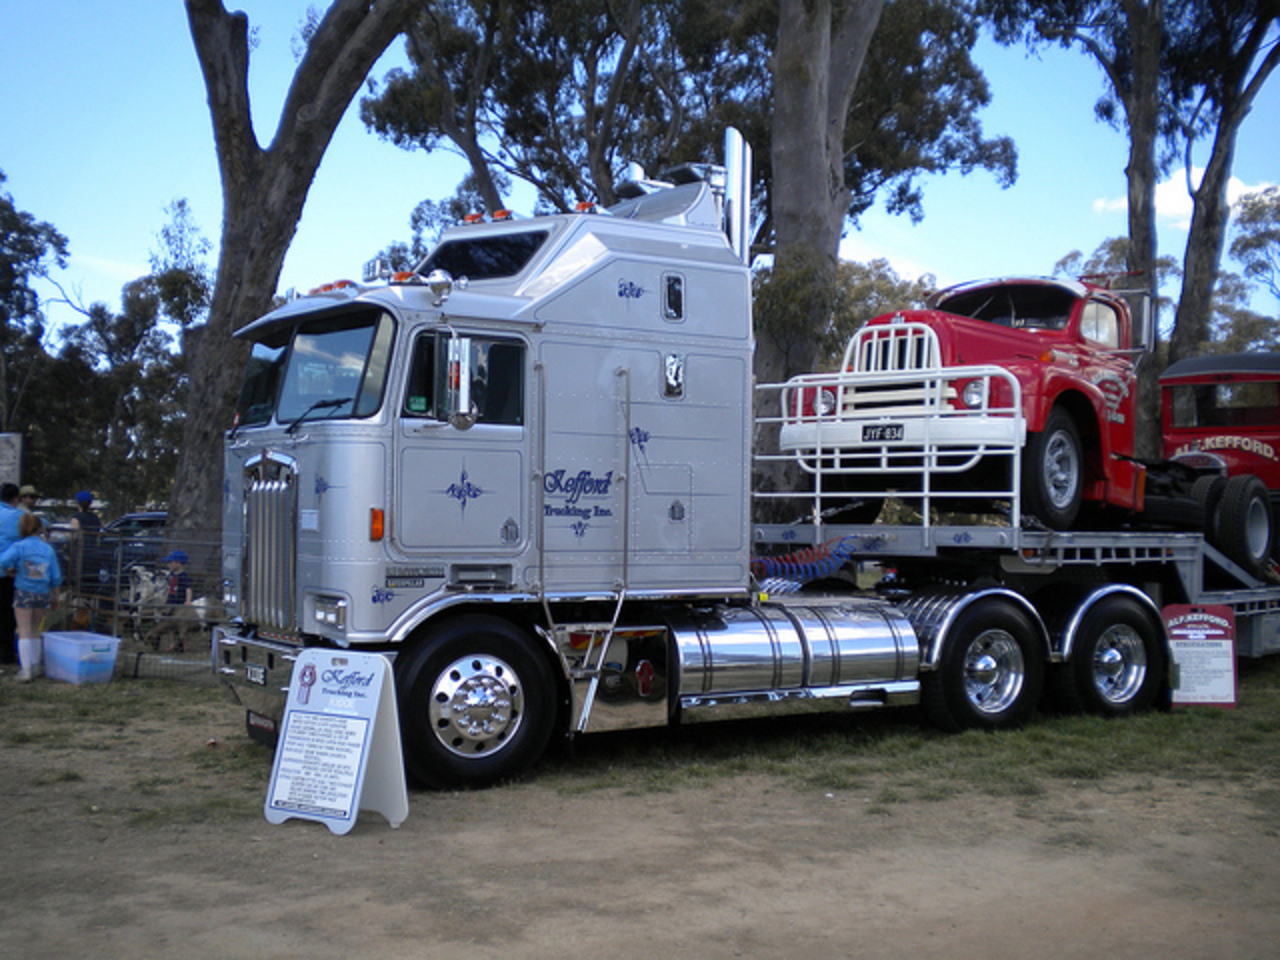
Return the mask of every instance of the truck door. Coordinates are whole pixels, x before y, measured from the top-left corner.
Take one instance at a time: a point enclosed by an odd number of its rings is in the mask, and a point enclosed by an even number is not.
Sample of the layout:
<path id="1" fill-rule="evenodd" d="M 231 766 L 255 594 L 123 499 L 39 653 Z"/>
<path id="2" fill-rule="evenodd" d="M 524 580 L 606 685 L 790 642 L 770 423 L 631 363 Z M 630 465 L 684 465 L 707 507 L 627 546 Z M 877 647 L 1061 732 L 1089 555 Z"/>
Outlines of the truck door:
<path id="1" fill-rule="evenodd" d="M 1083 353 L 1086 365 L 1085 376 L 1100 390 L 1102 406 L 1099 412 L 1104 436 L 1103 450 L 1132 456 L 1137 394 L 1135 366 L 1124 352 L 1130 347 L 1128 330 L 1113 305 L 1102 301 L 1090 299 L 1083 305 L 1080 324 L 1081 337 L 1091 349 Z"/>
<path id="2" fill-rule="evenodd" d="M 419 332 L 411 344 L 410 364 L 399 416 L 393 498 L 395 507 L 389 531 L 404 552 L 476 558 L 517 553 L 528 539 L 528 455 L 526 439 L 526 345 L 517 339 L 486 336 L 458 336 L 432 329 Z"/>

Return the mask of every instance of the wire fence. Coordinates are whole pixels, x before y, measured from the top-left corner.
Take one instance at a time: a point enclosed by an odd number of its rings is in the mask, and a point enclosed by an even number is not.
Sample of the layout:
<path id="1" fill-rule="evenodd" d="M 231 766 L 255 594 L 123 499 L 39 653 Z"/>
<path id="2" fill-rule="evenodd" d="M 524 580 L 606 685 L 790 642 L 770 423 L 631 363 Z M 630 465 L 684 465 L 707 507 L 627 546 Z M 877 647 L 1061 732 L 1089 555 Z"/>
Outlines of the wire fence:
<path id="1" fill-rule="evenodd" d="M 162 524 L 96 533 L 53 530 L 50 540 L 58 555 L 64 579 L 60 609 L 47 615 L 45 631 L 88 631 L 120 638 L 116 676 L 211 679 L 209 648 L 212 627 L 223 617 L 219 538 L 211 534 L 169 531 Z M 187 602 L 186 589 L 189 585 L 191 600 Z M 186 562 L 171 561 L 175 555 Z"/>

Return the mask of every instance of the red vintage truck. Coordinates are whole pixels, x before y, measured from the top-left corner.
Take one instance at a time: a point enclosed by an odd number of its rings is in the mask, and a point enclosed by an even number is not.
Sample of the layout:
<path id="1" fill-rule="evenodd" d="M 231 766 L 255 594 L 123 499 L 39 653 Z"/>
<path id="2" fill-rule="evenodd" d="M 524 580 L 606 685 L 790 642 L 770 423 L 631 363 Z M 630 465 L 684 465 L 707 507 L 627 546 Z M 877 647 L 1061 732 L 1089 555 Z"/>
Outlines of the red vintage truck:
<path id="1" fill-rule="evenodd" d="M 829 510 L 843 510 L 845 521 L 871 523 L 888 496 L 915 503 L 921 509 L 983 510 L 991 501 L 1006 504 L 1016 526 L 1026 514 L 1053 530 L 1146 526 L 1203 529 L 1238 563 L 1257 574 L 1269 560 L 1271 507 L 1261 481 L 1227 481 L 1219 464 L 1183 460 L 1142 460 L 1135 455 L 1137 360 L 1151 348 L 1146 297 L 1118 292 L 1095 280 L 1008 278 L 964 284 L 935 293 L 924 309 L 899 311 L 873 318 L 850 340 L 838 373 L 796 377 L 784 395 L 780 443 L 825 490 Z"/>
<path id="2" fill-rule="evenodd" d="M 1214 477 L 1213 481 L 1200 481 L 1210 504 L 1210 521 L 1219 528 L 1215 538 L 1244 537 L 1233 549 L 1248 555 L 1260 554 L 1267 539 L 1276 544 L 1273 529 L 1280 496 L 1280 355 L 1263 351 L 1191 358 L 1173 364 L 1161 374 L 1163 456 Z M 1270 513 L 1264 508 L 1263 499 L 1270 501 Z"/>

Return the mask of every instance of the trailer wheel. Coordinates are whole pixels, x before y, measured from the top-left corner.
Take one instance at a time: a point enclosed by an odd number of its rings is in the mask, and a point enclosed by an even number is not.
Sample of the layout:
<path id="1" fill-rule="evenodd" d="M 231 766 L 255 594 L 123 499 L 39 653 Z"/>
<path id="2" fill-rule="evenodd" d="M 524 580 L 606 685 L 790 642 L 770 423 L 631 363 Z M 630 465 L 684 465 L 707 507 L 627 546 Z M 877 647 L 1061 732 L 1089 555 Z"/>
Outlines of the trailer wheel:
<path id="1" fill-rule="evenodd" d="M 1053 529 L 1066 530 L 1072 527 L 1080 511 L 1084 482 L 1084 462 L 1078 430 L 1070 414 L 1061 407 L 1055 407 L 1049 414 L 1043 431 L 1029 438 L 1023 464 L 1022 492 L 1024 511 L 1036 517 Z"/>
<path id="2" fill-rule="evenodd" d="M 1076 643 L 1069 664 L 1065 665 L 1073 684 L 1079 708 L 1087 712 L 1114 716 L 1131 714 L 1149 709 L 1156 704 L 1164 682 L 1166 661 L 1162 632 L 1149 613 L 1131 597 L 1114 596 L 1103 599 L 1092 608 L 1081 623 Z"/>
<path id="3" fill-rule="evenodd" d="M 1272 546 L 1272 512 L 1268 491 L 1260 479 L 1252 475 L 1238 475 L 1227 479 L 1218 509 L 1216 545 L 1230 558 L 1255 576 L 1261 576 L 1267 568 Z"/>
<path id="4" fill-rule="evenodd" d="M 927 719 L 938 728 L 953 731 L 968 729 L 995 729 L 1019 726 L 1031 717 L 1041 696 L 1044 676 L 1044 653 L 1036 629 L 1027 614 L 1004 601 L 978 602 L 961 612 L 947 636 L 938 668 L 922 676 L 922 705 Z"/>
<path id="5" fill-rule="evenodd" d="M 544 752 L 554 727 L 554 680 L 546 661 L 532 649 L 525 635 L 510 623 L 492 616 L 469 615 L 442 624 L 396 663 L 402 742 L 408 775 L 421 785 L 438 789 L 489 785 L 510 778 L 531 766 Z"/>
<path id="6" fill-rule="evenodd" d="M 1192 497 L 1200 506 L 1203 516 L 1203 533 L 1210 543 L 1215 543 L 1218 533 L 1218 510 L 1227 481 L 1226 477 L 1217 474 L 1203 476 L 1196 479 L 1192 488 Z"/>

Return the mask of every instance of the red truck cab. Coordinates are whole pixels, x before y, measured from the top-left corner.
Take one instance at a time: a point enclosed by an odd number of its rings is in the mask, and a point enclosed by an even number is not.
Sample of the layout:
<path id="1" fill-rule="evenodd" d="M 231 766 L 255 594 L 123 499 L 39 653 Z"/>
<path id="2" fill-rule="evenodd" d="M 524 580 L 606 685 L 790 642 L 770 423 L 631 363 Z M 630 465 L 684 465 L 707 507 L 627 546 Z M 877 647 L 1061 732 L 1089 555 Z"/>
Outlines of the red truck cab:
<path id="1" fill-rule="evenodd" d="M 1137 330 L 1129 303 L 1120 295 L 1094 283 L 1039 278 L 1008 278 L 964 284 L 935 293 L 924 309 L 898 311 L 872 319 L 854 336 L 831 396 L 807 412 L 784 411 L 783 448 L 788 449 L 823 466 L 834 463 L 845 488 L 888 483 L 883 474 L 964 462 L 964 470 L 939 471 L 933 485 L 990 489 L 994 463 L 981 446 L 994 425 L 1022 414 L 1016 444 L 1021 448 L 1021 509 L 1057 530 L 1071 528 L 1085 503 L 1102 504 L 1133 512 L 1142 510 L 1144 467 L 1134 459 L 1137 355 L 1147 349 L 1146 324 Z M 864 400 L 870 391 L 902 397 L 913 391 L 921 397 L 946 397 L 943 403 L 911 410 L 899 399 L 891 408 L 878 408 Z M 982 371 L 1005 370 L 1015 383 Z M 913 436 L 927 436 L 927 447 L 913 441 Z M 823 385 L 809 377 L 810 391 Z M 963 457 L 978 450 L 970 465 Z"/>
<path id="2" fill-rule="evenodd" d="M 1274 504 L 1280 492 L 1280 354 L 1256 352 L 1192 358 L 1172 364 L 1161 376 L 1164 457 L 1213 469 L 1226 475 L 1253 474 L 1270 490 Z"/>

